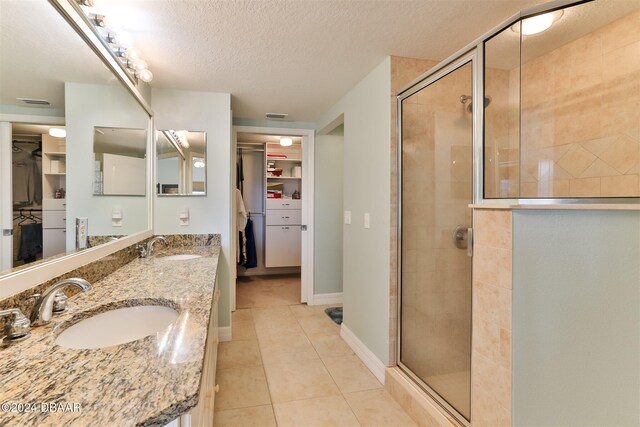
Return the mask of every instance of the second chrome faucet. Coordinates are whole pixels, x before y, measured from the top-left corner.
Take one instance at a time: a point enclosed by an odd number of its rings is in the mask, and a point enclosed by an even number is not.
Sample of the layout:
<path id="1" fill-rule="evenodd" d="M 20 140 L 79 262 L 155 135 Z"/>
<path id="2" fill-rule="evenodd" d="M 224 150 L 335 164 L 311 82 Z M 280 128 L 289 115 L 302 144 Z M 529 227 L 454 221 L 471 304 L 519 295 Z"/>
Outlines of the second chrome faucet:
<path id="1" fill-rule="evenodd" d="M 33 325 L 48 323 L 51 319 L 54 313 L 65 311 L 67 303 L 67 298 L 62 289 L 67 286 L 74 286 L 85 292 L 91 289 L 91 284 L 86 280 L 79 278 L 70 278 L 58 282 L 47 289 L 40 295 L 36 294 L 36 303 L 33 309 L 30 320 Z"/>

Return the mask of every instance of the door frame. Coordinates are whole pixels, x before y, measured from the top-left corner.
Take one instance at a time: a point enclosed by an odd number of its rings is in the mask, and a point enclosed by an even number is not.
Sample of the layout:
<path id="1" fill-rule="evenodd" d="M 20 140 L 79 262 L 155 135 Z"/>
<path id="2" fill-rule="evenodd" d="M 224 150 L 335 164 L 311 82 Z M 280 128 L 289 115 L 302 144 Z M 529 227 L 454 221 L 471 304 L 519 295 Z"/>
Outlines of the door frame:
<path id="1" fill-rule="evenodd" d="M 267 127 L 234 125 L 232 140 L 232 177 L 231 184 L 233 193 L 236 187 L 236 171 L 235 167 L 237 160 L 237 132 L 246 133 L 302 137 L 302 168 L 303 172 L 302 185 L 302 224 L 307 226 L 307 230 L 302 232 L 301 251 L 301 302 L 314 305 L 314 187 L 314 163 L 315 129 L 310 129 Z M 231 287 L 231 312 L 236 310 L 237 269 L 232 269 L 233 283 Z M 232 230 L 236 230 L 236 209 L 235 196 L 233 196 L 231 206 Z M 233 254 L 237 253 L 236 240 L 232 239 Z"/>
<path id="2" fill-rule="evenodd" d="M 397 300 L 396 304 L 397 314 L 396 318 L 397 326 L 396 362 L 399 368 L 408 376 L 446 412 L 464 426 L 469 427 L 473 418 L 473 406 L 470 407 L 469 421 L 434 390 L 402 363 L 400 358 L 402 329 L 401 317 L 402 293 L 402 137 L 402 101 L 469 63 L 472 65 L 472 94 L 474 99 L 483 99 L 482 82 L 477 73 L 482 69 L 483 59 L 478 49 L 474 47 L 462 55 L 441 66 L 434 69 L 421 80 L 416 82 L 397 95 L 397 166 L 398 170 L 397 187 L 397 235 L 396 239 L 397 249 Z M 482 156 L 482 135 L 479 123 L 481 123 L 483 111 L 483 103 L 473 103 L 472 117 L 472 197 L 471 204 L 476 202 L 481 194 L 479 187 L 482 172 L 481 167 L 476 160 L 478 155 Z M 469 375 L 473 378 L 474 367 L 471 362 Z M 473 329 L 471 329 L 470 351 L 473 344 Z M 473 399 L 472 391 L 473 387 L 470 383 L 470 390 L 471 402 Z M 473 215 L 470 224 L 473 228 Z M 472 246 L 471 239 L 468 244 Z M 470 285 L 474 282 L 472 277 Z"/>

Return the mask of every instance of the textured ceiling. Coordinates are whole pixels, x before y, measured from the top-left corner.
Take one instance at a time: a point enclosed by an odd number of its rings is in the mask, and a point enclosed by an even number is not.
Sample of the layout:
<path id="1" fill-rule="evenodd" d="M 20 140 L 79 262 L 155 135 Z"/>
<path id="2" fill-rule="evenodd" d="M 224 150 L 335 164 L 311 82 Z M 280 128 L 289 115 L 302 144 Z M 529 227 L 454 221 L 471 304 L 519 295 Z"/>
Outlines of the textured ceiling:
<path id="1" fill-rule="evenodd" d="M 231 92 L 234 117 L 263 118 L 266 112 L 289 112 L 289 120 L 314 121 L 388 55 L 426 58 L 440 60 L 450 55 L 521 9 L 543 1 L 536 0 L 237 0 L 104 0 L 96 5 L 132 34 L 155 76 L 152 85 L 156 87 L 210 91 Z"/>

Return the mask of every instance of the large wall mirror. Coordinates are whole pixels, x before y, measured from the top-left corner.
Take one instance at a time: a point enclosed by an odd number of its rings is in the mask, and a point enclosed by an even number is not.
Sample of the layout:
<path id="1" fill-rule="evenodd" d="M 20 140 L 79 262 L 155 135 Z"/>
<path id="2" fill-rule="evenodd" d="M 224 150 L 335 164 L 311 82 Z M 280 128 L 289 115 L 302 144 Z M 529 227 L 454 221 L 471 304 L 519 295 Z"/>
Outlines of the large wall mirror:
<path id="1" fill-rule="evenodd" d="M 163 196 L 179 195 L 186 196 L 206 196 L 206 132 L 179 130 L 162 130 L 157 132 L 156 155 L 157 174 L 156 189 L 158 195 Z"/>
<path id="2" fill-rule="evenodd" d="M 636 0 L 600 0 L 581 3 L 531 16 L 503 30 L 485 43 L 485 131 L 484 198 L 640 198 L 640 35 L 640 3 Z"/>
<path id="3" fill-rule="evenodd" d="M 51 4 L 45 0 L 2 0 L 0 19 L 0 141 L 2 150 L 0 159 L 2 226 L 3 232 L 0 256 L 0 276 L 91 247 L 95 247 L 125 236 L 150 230 L 150 205 L 146 177 L 147 134 L 150 121 L 149 113 Z M 114 192 L 108 193 L 106 185 L 97 193 L 95 182 L 100 171 L 103 184 L 107 184 L 105 169 L 109 157 L 108 167 L 117 167 L 119 180 L 127 180 L 130 189 L 124 191 L 117 182 Z M 76 221 L 79 217 L 87 223 L 87 240 L 76 237 Z"/>

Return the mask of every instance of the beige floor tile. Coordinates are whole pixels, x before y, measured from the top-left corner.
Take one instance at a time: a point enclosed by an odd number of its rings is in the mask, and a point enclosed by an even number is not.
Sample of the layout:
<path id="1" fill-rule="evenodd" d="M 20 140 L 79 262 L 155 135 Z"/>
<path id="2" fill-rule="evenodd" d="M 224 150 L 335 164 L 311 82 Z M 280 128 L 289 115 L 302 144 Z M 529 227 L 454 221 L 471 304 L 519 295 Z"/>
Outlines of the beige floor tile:
<path id="1" fill-rule="evenodd" d="M 276 427 L 276 423 L 272 405 L 227 410 L 216 412 L 215 411 L 213 427 Z"/>
<path id="2" fill-rule="evenodd" d="M 268 385 L 272 400 L 275 404 L 288 401 L 330 396 L 340 394 L 339 390 L 321 360 L 315 359 L 307 360 L 290 361 L 286 362 L 280 361 L 264 364 L 267 377 Z"/>
<path id="3" fill-rule="evenodd" d="M 286 276 L 264 276 L 238 277 L 236 288 L 236 307 L 241 308 L 265 307 L 280 306 L 286 306 L 300 303 L 300 279 L 299 275 L 294 276 L 288 275 Z"/>
<path id="4" fill-rule="evenodd" d="M 298 322 L 304 331 L 308 335 L 317 335 L 321 334 L 330 335 L 340 335 L 340 326 L 333 322 L 327 315 L 320 317 L 315 316 L 311 317 L 306 317 L 298 318 Z"/>
<path id="5" fill-rule="evenodd" d="M 350 356 L 331 358 L 324 358 L 323 362 L 342 393 L 346 393 L 381 388 L 382 385 L 355 354 Z"/>
<path id="6" fill-rule="evenodd" d="M 340 306 L 338 305 L 323 305 L 309 306 L 306 304 L 290 305 L 289 308 L 294 315 L 298 318 L 311 317 L 328 317 L 324 311 L 326 308 Z"/>
<path id="7" fill-rule="evenodd" d="M 340 336 L 331 334 L 333 335 L 311 335 L 309 338 L 313 346 L 322 358 L 329 357 L 335 357 L 351 355 L 354 354 L 352 350 Z"/>
<path id="8" fill-rule="evenodd" d="M 261 353 L 263 364 L 271 364 L 279 362 L 284 363 L 316 359 L 319 360 L 320 358 L 314 348 L 309 343 L 309 347 L 306 350 L 297 352 L 287 351 L 280 348 L 269 347 L 261 349 Z"/>
<path id="9" fill-rule="evenodd" d="M 417 427 L 414 421 L 410 418 L 387 392 L 382 389 L 345 394 L 344 396 L 357 418 L 362 427 L 380 427 L 384 426 L 403 427 Z"/>
<path id="10" fill-rule="evenodd" d="M 263 365 L 257 340 L 246 340 L 244 341 L 232 341 L 219 343 L 217 358 L 217 369 L 224 369 L 248 366 L 258 366 Z"/>
<path id="11" fill-rule="evenodd" d="M 280 325 L 296 324 L 294 315 L 289 309 L 289 307 L 284 306 L 282 307 L 256 308 L 251 310 L 254 323 L 257 330 L 264 326 L 273 327 Z"/>
<path id="12" fill-rule="evenodd" d="M 342 396 L 333 396 L 335 397 L 318 398 L 277 404 L 273 404 L 277 422 L 279 427 L 359 427 L 359 423 L 348 405 Z"/>
<path id="13" fill-rule="evenodd" d="M 253 319 L 252 313 L 251 309 L 237 309 L 236 311 L 232 312 L 232 322 L 243 321 L 252 321 Z"/>
<path id="14" fill-rule="evenodd" d="M 264 370 L 262 366 L 256 366 L 254 367 L 247 367 L 218 370 L 216 375 L 220 391 L 216 394 L 215 405 L 215 411 L 230 409 L 243 408 L 254 406 L 266 405 L 271 403 Z"/>
<path id="15" fill-rule="evenodd" d="M 261 336 L 258 333 L 258 340 L 260 348 L 263 353 L 271 352 L 272 354 L 277 353 L 283 354 L 290 353 L 298 353 L 312 351 L 314 348 L 305 334 L 301 331 L 296 332 L 288 331 L 285 333 L 275 334 L 267 336 Z"/>
<path id="16" fill-rule="evenodd" d="M 232 324 L 232 341 L 243 340 L 256 340 L 257 336 L 255 330 L 253 320 L 234 320 Z"/>

